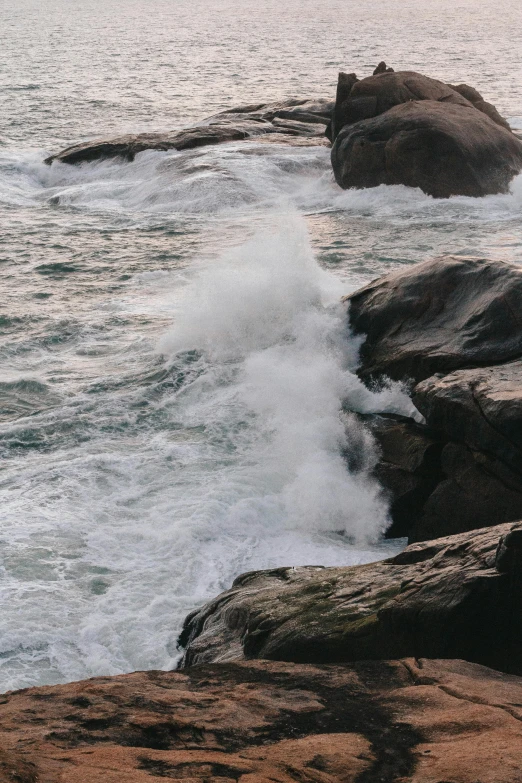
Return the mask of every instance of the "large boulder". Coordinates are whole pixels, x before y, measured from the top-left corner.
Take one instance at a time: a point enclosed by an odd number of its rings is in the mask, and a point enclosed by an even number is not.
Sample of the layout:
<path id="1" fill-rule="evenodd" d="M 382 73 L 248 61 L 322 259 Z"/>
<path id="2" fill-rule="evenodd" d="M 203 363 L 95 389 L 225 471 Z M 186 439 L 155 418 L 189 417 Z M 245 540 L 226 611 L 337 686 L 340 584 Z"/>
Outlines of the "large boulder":
<path id="1" fill-rule="evenodd" d="M 423 541 L 522 519 L 522 475 L 499 458 L 478 448 L 467 447 L 463 438 L 458 442 L 458 427 L 448 427 L 449 436 L 431 427 L 400 416 L 371 414 L 362 417 L 374 436 L 379 454 L 373 473 L 383 488 L 389 502 L 389 510 L 392 522 L 386 533 L 387 538 L 407 537 L 409 542 Z M 470 427 L 479 414 L 470 410 Z M 429 384 L 430 378 L 419 386 Z"/>
<path id="2" fill-rule="evenodd" d="M 332 141 L 344 125 L 353 123 L 379 115 L 399 104 L 422 100 L 435 101 L 457 105 L 472 107 L 484 113 L 497 123 L 510 131 L 510 126 L 493 105 L 487 102 L 477 90 L 465 84 L 451 85 L 412 71 L 394 71 L 382 61 L 375 70 L 372 76 L 359 80 L 355 73 L 347 74 L 343 72 L 339 73 L 335 104 L 332 119 Z"/>
<path id="3" fill-rule="evenodd" d="M 132 161 L 137 154 L 145 150 L 164 151 L 174 149 L 181 151 L 226 142 L 255 138 L 259 140 L 268 137 L 281 141 L 301 143 L 305 141 L 316 144 L 323 143 L 324 129 L 329 121 L 334 103 L 323 99 L 311 100 L 290 99 L 279 103 L 269 104 L 255 104 L 235 107 L 208 118 L 194 127 L 183 130 L 102 138 L 76 144 L 46 159 L 48 165 L 55 161 L 72 164 L 119 157 Z"/>
<path id="4" fill-rule="evenodd" d="M 257 658 L 312 663 L 332 663 L 403 656 L 456 657 L 493 666 L 509 672 L 522 673 L 522 523 L 498 526 L 420 544 L 411 545 L 396 557 L 382 562 L 343 568 L 302 567 L 253 572 L 239 577 L 230 589 L 187 618 L 180 640 L 185 649 L 183 665 Z"/>
<path id="5" fill-rule="evenodd" d="M 447 373 L 468 366 L 500 363 L 522 357 L 522 267 L 488 259 L 457 256 L 447 256 L 425 262 L 380 278 L 346 298 L 349 308 L 349 322 L 354 333 L 366 335 L 360 350 L 360 376 L 366 380 L 385 375 L 397 380 L 412 379 L 417 383 L 435 373 Z"/>
<path id="6" fill-rule="evenodd" d="M 356 106 L 362 104 L 363 99 L 367 100 L 370 106 L 370 99 L 375 108 L 372 116 L 377 116 L 400 104 L 424 100 L 441 102 L 464 106 L 472 106 L 473 104 L 453 88 L 442 82 L 412 71 L 399 71 L 397 72 L 382 72 L 360 80 L 353 84 L 349 96 L 345 99 L 343 108 L 348 122 L 355 122 L 364 117 L 358 117 Z"/>
<path id="7" fill-rule="evenodd" d="M 203 666 L 180 672 L 152 671 L 20 691 L 3 695 L 0 705 L 0 783 L 151 783 L 152 779 L 194 783 L 389 783 L 423 783 L 445 781 L 456 783 L 520 783 L 522 763 L 522 679 L 458 660 L 408 660 L 364 662 L 340 666 L 317 666 L 263 661 Z"/>
<path id="8" fill-rule="evenodd" d="M 455 92 L 462 103 L 433 100 L 414 100 L 396 105 L 375 117 L 367 104 L 381 100 L 380 96 L 360 94 L 357 99 L 371 118 L 344 125 L 336 137 L 331 154 L 333 170 L 337 183 L 343 188 L 367 188 L 382 185 L 404 185 L 421 189 L 427 194 L 437 198 L 446 198 L 455 195 L 476 197 L 507 192 L 511 181 L 522 169 L 522 143 L 508 130 L 497 124 Z M 352 92 L 364 84 L 364 80 L 353 85 Z M 384 74 L 373 78 L 382 79 L 396 74 Z"/>

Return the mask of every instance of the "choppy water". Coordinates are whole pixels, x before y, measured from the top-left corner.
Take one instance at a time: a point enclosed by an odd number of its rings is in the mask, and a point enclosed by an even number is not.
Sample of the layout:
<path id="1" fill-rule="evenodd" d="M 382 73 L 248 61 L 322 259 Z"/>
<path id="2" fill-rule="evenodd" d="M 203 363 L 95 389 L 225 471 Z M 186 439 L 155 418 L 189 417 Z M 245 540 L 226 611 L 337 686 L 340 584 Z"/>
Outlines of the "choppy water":
<path id="1" fill-rule="evenodd" d="M 182 153 L 142 153 L 134 162 L 45 167 L 43 157 L 66 143 L 100 134 L 180 127 L 233 104 L 292 96 L 331 96 L 340 66 L 366 74 L 383 56 L 394 66 L 422 69 L 442 78 L 473 83 L 517 124 L 522 116 L 518 54 L 522 32 L 519 4 L 490 2 L 435 0 L 424 10 L 415 2 L 262 2 L 204 2 L 180 0 L 90 0 L 73 6 L 66 0 L 4 0 L 0 7 L 0 97 L 0 459 L 0 689 L 175 664 L 177 635 L 183 616 L 247 569 L 307 563 L 342 564 L 381 558 L 398 545 L 380 543 L 387 508 L 368 473 L 375 453 L 366 433 L 338 413 L 343 398 L 356 410 L 412 410 L 401 388 L 370 394 L 356 379 L 357 343 L 345 330 L 338 297 L 379 274 L 449 250 L 521 261 L 522 178 L 514 181 L 511 195 L 438 202 L 405 187 L 342 193 L 332 181 L 328 150 L 244 142 Z M 359 471 L 349 475 L 341 451 L 358 453 Z"/>

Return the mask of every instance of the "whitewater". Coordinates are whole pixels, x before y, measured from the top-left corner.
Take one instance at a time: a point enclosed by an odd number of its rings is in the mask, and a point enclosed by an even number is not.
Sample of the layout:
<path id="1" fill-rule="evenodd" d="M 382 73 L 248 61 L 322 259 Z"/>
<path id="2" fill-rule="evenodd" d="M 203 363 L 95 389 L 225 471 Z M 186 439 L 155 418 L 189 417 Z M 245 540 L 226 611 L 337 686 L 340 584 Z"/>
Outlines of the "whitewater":
<path id="1" fill-rule="evenodd" d="M 388 557 L 405 544 L 382 537 L 389 522 L 387 500 L 371 473 L 379 453 L 356 414 L 384 411 L 416 416 L 407 388 L 391 383 L 369 391 L 356 376 L 361 337 L 350 334 L 342 297 L 377 276 L 447 251 L 521 262 L 522 177 L 516 178 L 508 195 L 436 201 L 405 186 L 342 192 L 332 179 L 328 149 L 246 141 L 184 152 L 143 152 L 132 162 L 108 161 L 78 166 L 44 165 L 44 157 L 70 142 L 98 134 L 179 128 L 225 107 L 258 98 L 332 97 L 339 67 L 366 71 L 383 56 L 420 68 L 441 11 L 458 17 L 470 4 L 436 0 L 432 17 L 417 20 L 414 2 L 402 4 L 412 30 L 410 52 L 402 41 L 391 1 L 382 6 L 377 45 L 374 28 L 354 3 L 329 2 L 314 8 L 313 22 L 290 22 L 302 15 L 290 2 L 285 33 L 276 25 L 272 5 L 212 3 L 199 10 L 201 22 L 191 38 L 194 3 L 158 1 L 149 15 L 146 2 L 128 2 L 88 0 L 72 19 L 65 0 L 43 0 L 24 0 L 1 5 L 0 26 L 7 67 L 0 75 L 0 92 L 6 100 L 0 130 L 0 573 L 0 690 L 149 668 L 173 668 L 178 660 L 177 637 L 186 614 L 230 585 L 238 574 L 252 569 L 309 564 L 344 565 Z M 466 60 L 466 41 L 454 34 L 444 51 L 433 51 L 430 74 L 473 83 L 497 103 L 515 127 L 522 127 L 522 108 L 516 70 L 502 67 L 507 53 L 500 45 L 488 70 L 477 52 Z M 485 0 L 475 31 L 491 47 L 514 36 L 516 5 L 499 19 L 493 3 Z M 334 31 L 327 60 L 316 31 Z M 358 39 L 346 39 L 347 19 L 358 21 Z M 249 44 L 236 30 L 249 22 Z M 29 52 L 20 65 L 18 51 Z"/>

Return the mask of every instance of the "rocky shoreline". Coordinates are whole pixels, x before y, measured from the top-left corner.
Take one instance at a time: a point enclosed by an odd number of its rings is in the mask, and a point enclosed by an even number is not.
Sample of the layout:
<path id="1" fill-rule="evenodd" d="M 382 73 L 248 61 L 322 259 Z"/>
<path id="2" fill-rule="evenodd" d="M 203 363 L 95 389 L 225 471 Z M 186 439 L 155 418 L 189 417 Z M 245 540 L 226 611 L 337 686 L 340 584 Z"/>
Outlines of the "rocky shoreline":
<path id="1" fill-rule="evenodd" d="M 305 566 L 239 575 L 231 588 L 187 617 L 179 642 L 184 655 L 176 672 L 151 671 L 17 691 L 0 697 L 0 783 L 145 783 L 154 777 L 193 783 L 204 781 L 255 783 L 522 783 L 522 270 L 516 266 L 484 258 L 447 255 L 381 278 L 346 298 L 346 329 L 361 337 L 359 377 L 372 387 L 398 380 L 410 388 L 419 419 L 344 411 L 343 416 L 357 417 L 372 431 L 380 456 L 374 471 L 390 501 L 390 536 L 408 538 L 409 544 L 398 556 L 378 563 L 340 568 Z M 332 144 L 332 169 L 341 188 L 403 183 L 437 196 L 505 193 L 513 176 L 522 169 L 522 145 L 493 106 L 468 85 L 448 85 L 412 72 L 395 72 L 382 62 L 370 78 L 340 73 L 336 100 L 296 100 L 234 108 L 185 131 L 119 137 L 79 143 L 47 159 L 46 163 L 79 163 L 115 157 L 131 160 L 142 150 L 184 149 L 242 139 L 304 144 Z"/>

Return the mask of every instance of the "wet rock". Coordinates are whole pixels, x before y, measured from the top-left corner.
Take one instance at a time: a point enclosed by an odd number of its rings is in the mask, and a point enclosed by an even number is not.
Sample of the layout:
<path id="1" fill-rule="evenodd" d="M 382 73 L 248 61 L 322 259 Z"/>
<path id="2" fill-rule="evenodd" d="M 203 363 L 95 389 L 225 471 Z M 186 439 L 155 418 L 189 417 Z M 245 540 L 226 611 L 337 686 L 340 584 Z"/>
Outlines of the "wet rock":
<path id="1" fill-rule="evenodd" d="M 424 500 L 420 513 L 405 520 L 404 529 L 410 542 L 422 541 L 522 519 L 522 478 L 501 462 L 479 451 L 473 451 L 458 443 L 448 442 L 441 453 L 441 470 L 443 477 L 428 498 Z"/>
<path id="2" fill-rule="evenodd" d="M 412 71 L 394 71 L 383 61 L 377 67 L 372 76 L 359 80 L 352 74 L 340 73 L 335 105 L 327 135 L 335 143 L 332 150 L 332 164 L 337 183 L 344 188 L 363 188 L 399 184 L 420 188 L 426 193 L 438 198 L 460 195 L 477 197 L 489 194 L 506 192 L 513 177 L 522 170 L 522 146 L 496 108 L 485 100 L 479 92 L 467 85 L 450 85 Z"/>
<path id="3" fill-rule="evenodd" d="M 462 103 L 453 100 L 413 100 L 385 109 L 386 101 L 395 100 L 395 96 L 368 94 L 359 89 L 367 79 L 354 85 L 349 101 L 345 102 L 352 111 L 348 116 L 344 104 L 342 108 L 349 123 L 341 129 L 332 148 L 332 166 L 337 183 L 343 188 L 367 188 L 382 185 L 404 185 L 422 190 L 435 198 L 447 198 L 453 195 L 477 197 L 507 192 L 511 181 L 522 169 L 522 144 L 512 133 L 494 122 L 483 112 L 478 111 L 461 96 L 450 90 Z M 396 74 L 382 74 L 371 79 L 382 79 Z"/>
<path id="4" fill-rule="evenodd" d="M 374 470 L 374 474 L 385 491 L 390 503 L 389 509 L 392 522 L 386 533 L 387 538 L 408 537 L 421 516 L 428 499 L 444 476 L 441 465 L 441 453 L 445 443 L 445 439 L 427 427 L 403 416 L 370 414 L 360 417 L 368 427 L 373 435 L 379 451 L 379 460 Z"/>
<path id="5" fill-rule="evenodd" d="M 8 693 L 0 706 L 0 783 L 150 783 L 151 779 L 222 783 L 294 783 L 301 780 L 311 783 L 418 783 L 425 781 L 519 783 L 522 760 L 522 679 L 461 661 L 399 659 L 338 666 L 318 666 L 264 661 L 203 666 L 180 672 L 144 672 Z"/>
<path id="6" fill-rule="evenodd" d="M 422 263 L 380 278 L 348 297 L 350 326 L 356 334 L 366 334 L 361 349 L 360 377 L 367 380 L 383 375 L 396 379 L 411 379 L 418 382 L 436 373 L 448 373 L 467 366 L 491 364 L 510 361 L 522 357 L 522 269 L 518 266 L 492 260 L 459 256 L 447 256 Z M 452 439 L 453 434 L 446 430 L 446 434 Z"/>
<path id="7" fill-rule="evenodd" d="M 185 130 L 122 136 L 106 139 L 97 139 L 74 145 L 46 159 L 46 163 L 51 164 L 55 161 L 72 164 L 117 157 L 132 161 L 137 154 L 145 150 L 185 150 L 220 143 L 262 137 L 271 133 L 288 143 L 291 138 L 314 140 L 321 144 L 324 137 L 324 128 L 330 119 L 334 103 L 324 100 L 302 100 L 292 99 L 273 104 L 258 104 L 236 107 L 209 118 L 197 126 Z"/>
<path id="8" fill-rule="evenodd" d="M 508 524 L 411 545 L 395 558 L 372 564 L 342 568 L 301 567 L 254 572 L 239 577 L 230 589 L 188 617 L 180 640 L 185 649 L 183 665 L 229 660 L 260 658 L 308 663 L 331 663 L 404 656 L 457 657 L 516 673 L 522 673 L 522 593 L 519 589 L 522 571 L 522 523 Z M 504 554 L 500 570 L 495 566 L 497 554 L 505 546 L 512 549 L 511 555 Z"/>
<path id="9" fill-rule="evenodd" d="M 412 71 L 400 71 L 395 73 L 392 69 L 387 67 L 385 62 L 380 62 L 372 76 L 359 80 L 352 74 L 339 73 L 334 115 L 336 117 L 334 139 L 344 125 L 379 115 L 397 105 L 422 100 L 438 101 L 471 107 L 475 104 L 454 87 Z M 482 96 L 476 93 L 477 100 L 482 100 Z"/>
<path id="10" fill-rule="evenodd" d="M 471 448 L 493 455 L 522 477 L 522 361 L 515 361 L 500 365 L 460 370 L 445 376 L 435 375 L 424 380 L 415 387 L 413 397 L 416 406 L 425 417 L 429 424 L 447 437 L 465 444 Z"/>

